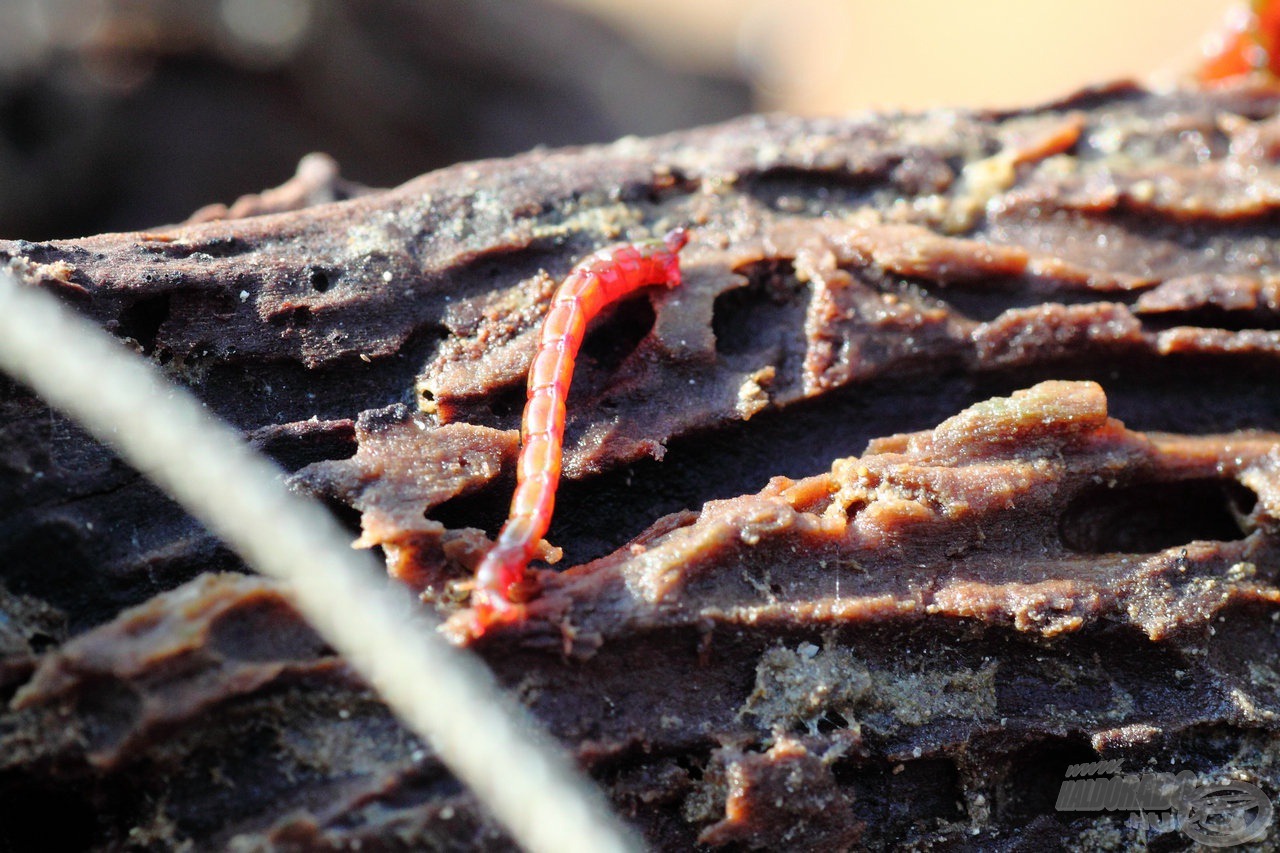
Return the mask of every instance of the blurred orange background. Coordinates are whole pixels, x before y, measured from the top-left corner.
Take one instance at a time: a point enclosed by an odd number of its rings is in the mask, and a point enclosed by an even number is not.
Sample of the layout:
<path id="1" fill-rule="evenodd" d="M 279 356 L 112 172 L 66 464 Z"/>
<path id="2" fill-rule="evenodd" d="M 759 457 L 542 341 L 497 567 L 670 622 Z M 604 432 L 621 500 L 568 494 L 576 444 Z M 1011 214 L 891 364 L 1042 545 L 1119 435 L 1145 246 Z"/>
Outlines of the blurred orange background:
<path id="1" fill-rule="evenodd" d="M 1226 0 L 893 0 L 648 0 L 556 0 L 563 4 L 598 15 L 629 31 L 666 60 L 703 73 L 748 74 L 760 108 L 832 114 L 865 108 L 914 109 L 941 106 L 1019 106 L 1046 100 L 1096 82 L 1131 77 L 1170 79 L 1193 65 L 1207 36 L 1220 28 L 1233 4 Z"/>

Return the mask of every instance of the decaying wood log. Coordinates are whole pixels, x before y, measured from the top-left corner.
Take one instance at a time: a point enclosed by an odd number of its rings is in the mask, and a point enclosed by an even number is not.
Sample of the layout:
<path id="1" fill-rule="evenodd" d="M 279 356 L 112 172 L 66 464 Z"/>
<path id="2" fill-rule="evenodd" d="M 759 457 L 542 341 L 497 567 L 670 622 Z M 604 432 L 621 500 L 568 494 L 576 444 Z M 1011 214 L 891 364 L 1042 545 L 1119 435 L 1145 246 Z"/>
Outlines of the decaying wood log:
<path id="1" fill-rule="evenodd" d="M 1067 765 L 1116 758 L 1129 768 L 1244 776 L 1274 794 L 1280 652 L 1275 633 L 1280 565 L 1280 166 L 1280 91 L 1247 86 L 1163 95 L 1119 85 L 1025 112 L 814 119 L 755 117 L 684 133 L 456 166 L 341 203 L 288 209 L 306 194 L 278 194 L 157 231 L 0 246 L 11 269 L 60 295 L 183 381 L 351 523 L 361 546 L 382 548 L 392 573 L 447 617 L 454 641 L 472 644 L 658 848 L 819 849 L 945 845 L 1135 843 L 1138 831 L 1110 813 L 1055 811 Z M 13 702 L 0 716 L 0 838 L 16 847 L 35 837 L 85 847 L 406 848 L 499 849 L 507 845 L 473 801 L 296 617 L 283 590 L 254 576 L 150 486 L 20 388 L 0 385 L 0 691 Z M 590 330 L 571 394 L 562 493 L 549 541 L 564 552 L 558 567 L 538 571 L 526 622 L 468 638 L 464 583 L 500 523 L 511 486 L 524 372 L 556 280 L 591 249 L 688 226 L 684 287 L 626 300 Z M 58 827 L 34 822 L 48 804 L 67 815 Z"/>

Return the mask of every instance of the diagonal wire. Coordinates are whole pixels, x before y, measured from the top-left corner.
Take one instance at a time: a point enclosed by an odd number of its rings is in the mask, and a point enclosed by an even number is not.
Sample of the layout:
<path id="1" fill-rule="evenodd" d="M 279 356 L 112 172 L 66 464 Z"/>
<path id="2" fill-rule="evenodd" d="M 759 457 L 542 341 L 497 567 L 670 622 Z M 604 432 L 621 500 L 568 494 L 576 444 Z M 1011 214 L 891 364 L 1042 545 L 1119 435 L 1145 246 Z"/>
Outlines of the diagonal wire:
<path id="1" fill-rule="evenodd" d="M 151 364 L 129 353 L 120 342 L 62 306 L 51 295 L 21 283 L 8 271 L 0 270 L 0 368 L 61 409 L 166 491 L 235 549 L 254 570 L 286 581 L 301 615 L 365 678 L 411 730 L 428 741 L 457 777 L 469 786 L 519 844 L 532 852 L 639 850 L 635 837 L 614 817 L 602 795 L 575 772 L 562 752 L 545 736 L 525 711 L 499 691 L 488 671 L 471 654 L 451 647 L 435 632 L 436 622 L 409 594 L 390 585 L 370 554 L 351 550 L 348 537 L 323 508 L 286 489 L 279 468 L 247 447 L 239 432 L 205 412 L 193 396 L 164 379 Z"/>

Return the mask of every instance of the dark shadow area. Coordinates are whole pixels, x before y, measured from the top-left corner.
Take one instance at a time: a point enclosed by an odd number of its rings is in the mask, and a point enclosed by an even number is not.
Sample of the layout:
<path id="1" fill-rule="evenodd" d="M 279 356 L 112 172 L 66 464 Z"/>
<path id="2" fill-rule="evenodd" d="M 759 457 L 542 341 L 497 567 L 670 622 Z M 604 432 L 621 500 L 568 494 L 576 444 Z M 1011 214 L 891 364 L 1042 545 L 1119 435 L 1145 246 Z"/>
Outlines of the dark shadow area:
<path id="1" fill-rule="evenodd" d="M 101 827 L 89 792 L 62 780 L 55 784 L 12 776 L 0 777 L 0 851 L 19 853 L 26 851 L 70 851 L 91 849 L 100 838 Z"/>
<path id="2" fill-rule="evenodd" d="M 143 354 L 150 356 L 155 352 L 157 337 L 161 326 L 169 316 L 171 297 L 169 293 L 162 293 L 141 298 L 120 313 L 116 334 L 120 337 L 133 339 L 141 349 Z"/>
<path id="3" fill-rule="evenodd" d="M 1059 522 L 1059 529 L 1064 545 L 1079 553 L 1154 553 L 1198 540 L 1231 541 L 1243 538 L 1247 532 L 1241 528 L 1241 520 L 1249 515 L 1257 501 L 1256 494 L 1233 480 L 1206 479 L 1177 482 L 1149 482 L 1118 488 L 1099 487 L 1085 491 L 1071 502 Z"/>
<path id="4" fill-rule="evenodd" d="M 656 319 L 650 296 L 644 292 L 616 304 L 589 327 L 579 352 L 578 362 L 598 373 L 613 374 L 635 350 L 652 329 Z"/>
<path id="5" fill-rule="evenodd" d="M 1024 825 L 1046 815 L 1054 815 L 1060 790 L 1068 769 L 1073 765 L 1099 761 L 1098 755 L 1083 738 L 1064 738 L 1044 741 L 1026 746 L 1010 757 L 1006 771 L 995 787 L 994 810 L 1000 821 L 1017 826 Z M 1080 815 L 1067 813 L 1062 816 L 1067 822 Z"/>
<path id="6" fill-rule="evenodd" d="M 1144 313 L 1139 315 L 1146 331 L 1157 332 L 1176 327 L 1190 326 L 1231 331 L 1257 330 L 1266 331 L 1280 331 L 1280 314 L 1262 310 L 1232 311 L 1214 307 L 1204 307 L 1193 310 Z"/>
<path id="7" fill-rule="evenodd" d="M 746 286 L 729 290 L 717 297 L 714 304 L 712 326 L 718 354 L 732 356 L 763 351 L 782 346 L 784 337 L 799 334 L 802 329 L 809 299 L 809 286 L 798 281 L 792 263 L 785 261 L 769 261 L 744 267 L 736 271 L 748 277 L 749 282 Z"/>

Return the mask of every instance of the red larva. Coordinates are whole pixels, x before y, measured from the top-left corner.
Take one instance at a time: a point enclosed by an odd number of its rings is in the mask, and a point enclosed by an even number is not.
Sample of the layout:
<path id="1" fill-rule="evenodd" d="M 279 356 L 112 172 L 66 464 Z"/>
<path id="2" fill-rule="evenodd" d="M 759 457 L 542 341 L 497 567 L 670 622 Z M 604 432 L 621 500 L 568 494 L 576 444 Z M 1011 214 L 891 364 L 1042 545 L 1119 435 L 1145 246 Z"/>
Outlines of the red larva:
<path id="1" fill-rule="evenodd" d="M 575 360 L 589 321 L 606 306 L 640 288 L 661 283 L 674 288 L 682 283 L 678 254 L 689 238 L 686 230 L 677 227 L 662 240 L 623 244 L 598 251 L 576 265 L 558 288 L 544 323 L 528 378 L 528 389 L 521 430 L 522 447 L 517 467 L 517 484 L 509 515 L 495 543 L 478 567 L 472 603 L 480 627 L 518 615 L 518 608 L 510 602 L 509 588 L 523 579 L 528 562 L 549 528 L 560 474 L 567 398 Z"/>

